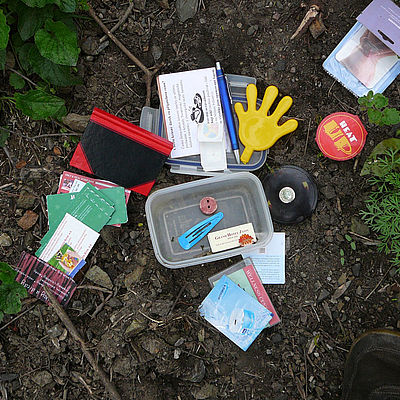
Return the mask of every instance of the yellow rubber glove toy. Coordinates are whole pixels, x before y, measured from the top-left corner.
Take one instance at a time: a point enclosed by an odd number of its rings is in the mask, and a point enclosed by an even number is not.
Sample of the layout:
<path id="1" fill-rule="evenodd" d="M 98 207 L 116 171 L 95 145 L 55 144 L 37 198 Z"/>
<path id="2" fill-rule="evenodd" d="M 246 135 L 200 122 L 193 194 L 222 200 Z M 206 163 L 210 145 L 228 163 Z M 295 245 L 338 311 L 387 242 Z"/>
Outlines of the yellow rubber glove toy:
<path id="1" fill-rule="evenodd" d="M 236 103 L 235 108 L 239 121 L 239 136 L 240 140 L 245 147 L 240 159 L 246 165 L 250 159 L 253 151 L 262 151 L 269 148 L 281 137 L 297 129 L 298 123 L 295 119 L 291 119 L 279 126 L 278 123 L 281 118 L 288 110 L 291 106 L 293 101 L 290 96 L 286 96 L 281 99 L 273 113 L 268 115 L 270 109 L 278 94 L 278 89 L 274 86 L 270 86 L 266 89 L 262 103 L 259 109 L 256 109 L 257 97 L 257 87 L 253 84 L 249 84 L 246 89 L 247 105 L 247 111 L 244 111 L 242 103 Z"/>

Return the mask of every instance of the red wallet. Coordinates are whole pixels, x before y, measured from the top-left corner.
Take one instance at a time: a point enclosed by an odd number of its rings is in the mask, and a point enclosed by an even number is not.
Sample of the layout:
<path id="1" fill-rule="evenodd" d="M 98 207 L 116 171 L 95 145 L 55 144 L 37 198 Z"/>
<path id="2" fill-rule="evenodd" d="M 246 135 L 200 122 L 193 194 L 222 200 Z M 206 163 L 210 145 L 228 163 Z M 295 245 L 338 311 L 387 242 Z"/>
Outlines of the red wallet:
<path id="1" fill-rule="evenodd" d="M 90 120 L 70 162 L 70 165 L 136 192 L 147 196 L 155 182 L 156 179 L 174 145 L 169 141 L 115 116 L 97 108 L 94 108 Z"/>

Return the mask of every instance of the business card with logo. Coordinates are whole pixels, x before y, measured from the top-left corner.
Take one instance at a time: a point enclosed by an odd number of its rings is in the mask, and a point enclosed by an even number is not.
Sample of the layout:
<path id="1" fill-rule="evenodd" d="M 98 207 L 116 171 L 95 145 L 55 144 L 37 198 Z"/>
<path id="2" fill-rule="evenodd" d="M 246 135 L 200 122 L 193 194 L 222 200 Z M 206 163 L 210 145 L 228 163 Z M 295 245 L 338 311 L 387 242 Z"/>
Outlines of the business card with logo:
<path id="1" fill-rule="evenodd" d="M 213 253 L 222 251 L 234 248 L 241 246 L 243 247 L 250 244 L 256 243 L 257 240 L 252 223 L 249 223 L 240 225 L 209 233 L 207 236 L 210 244 L 211 250 Z"/>

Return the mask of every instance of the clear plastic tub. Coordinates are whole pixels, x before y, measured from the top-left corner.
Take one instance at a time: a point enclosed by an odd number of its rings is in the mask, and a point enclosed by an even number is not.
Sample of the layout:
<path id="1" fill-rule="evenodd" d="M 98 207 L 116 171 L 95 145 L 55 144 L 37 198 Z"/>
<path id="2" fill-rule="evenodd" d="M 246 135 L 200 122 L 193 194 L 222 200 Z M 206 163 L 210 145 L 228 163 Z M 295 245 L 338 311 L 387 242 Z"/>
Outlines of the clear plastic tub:
<path id="1" fill-rule="evenodd" d="M 147 220 L 151 239 L 156 258 L 164 266 L 168 268 L 179 268 L 206 263 L 239 255 L 243 252 L 243 247 L 236 248 L 215 253 L 211 253 L 207 235 L 189 250 L 185 250 L 178 244 L 178 237 L 194 225 L 208 217 L 200 211 L 199 203 L 204 196 L 210 196 L 216 199 L 219 211 L 224 212 L 224 217 L 213 230 L 214 231 L 252 222 L 257 239 L 257 243 L 249 245 L 254 249 L 265 246 L 272 239 L 273 229 L 272 222 L 264 191 L 260 180 L 254 175 L 248 172 L 239 172 L 234 174 L 216 176 L 173 186 L 153 192 L 147 199 L 145 207 Z"/>

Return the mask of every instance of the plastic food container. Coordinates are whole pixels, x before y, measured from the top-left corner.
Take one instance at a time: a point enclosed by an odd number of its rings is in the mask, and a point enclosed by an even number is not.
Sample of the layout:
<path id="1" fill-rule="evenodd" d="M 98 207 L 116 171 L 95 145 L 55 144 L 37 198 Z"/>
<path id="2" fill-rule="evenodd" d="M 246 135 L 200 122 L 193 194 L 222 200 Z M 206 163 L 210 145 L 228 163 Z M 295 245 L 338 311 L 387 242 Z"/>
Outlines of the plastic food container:
<path id="1" fill-rule="evenodd" d="M 264 165 L 268 154 L 268 150 L 263 151 L 255 151 L 247 164 L 237 164 L 233 152 L 227 152 L 227 168 L 225 171 L 213 172 L 207 172 L 203 170 L 200 160 L 200 156 L 196 155 L 173 159 L 174 158 L 168 158 L 165 164 L 169 165 L 172 173 L 203 176 L 213 176 L 222 174 L 233 173 L 245 171 L 249 172 L 254 171 L 260 168 Z M 163 121 L 161 110 L 148 107 L 143 107 L 140 119 L 140 127 L 165 138 L 167 137 Z M 256 78 L 238 75 L 226 74 L 230 89 L 233 103 L 240 102 L 247 108 L 246 87 L 251 83 L 256 84 Z M 239 142 L 240 150 L 240 155 L 244 149 L 243 145 Z M 262 104 L 259 98 L 257 102 L 258 107 Z M 237 117 L 235 117 L 236 122 L 238 127 Z"/>
<path id="2" fill-rule="evenodd" d="M 212 231 L 216 231 L 247 223 L 252 223 L 257 239 L 256 243 L 246 246 L 246 250 L 263 247 L 271 240 L 273 232 L 273 226 L 264 191 L 260 180 L 254 175 L 248 172 L 238 172 L 238 173 L 207 178 L 162 189 L 152 193 L 146 201 L 145 210 L 151 239 L 156 258 L 164 266 L 168 268 L 179 268 L 206 263 L 239 255 L 243 252 L 243 247 L 234 248 L 216 253 L 211 253 L 207 235 L 189 250 L 185 250 L 178 244 L 178 236 L 209 216 L 202 213 L 199 206 L 200 200 L 206 196 L 211 196 L 217 201 L 218 211 L 224 212 L 224 217 Z"/>

